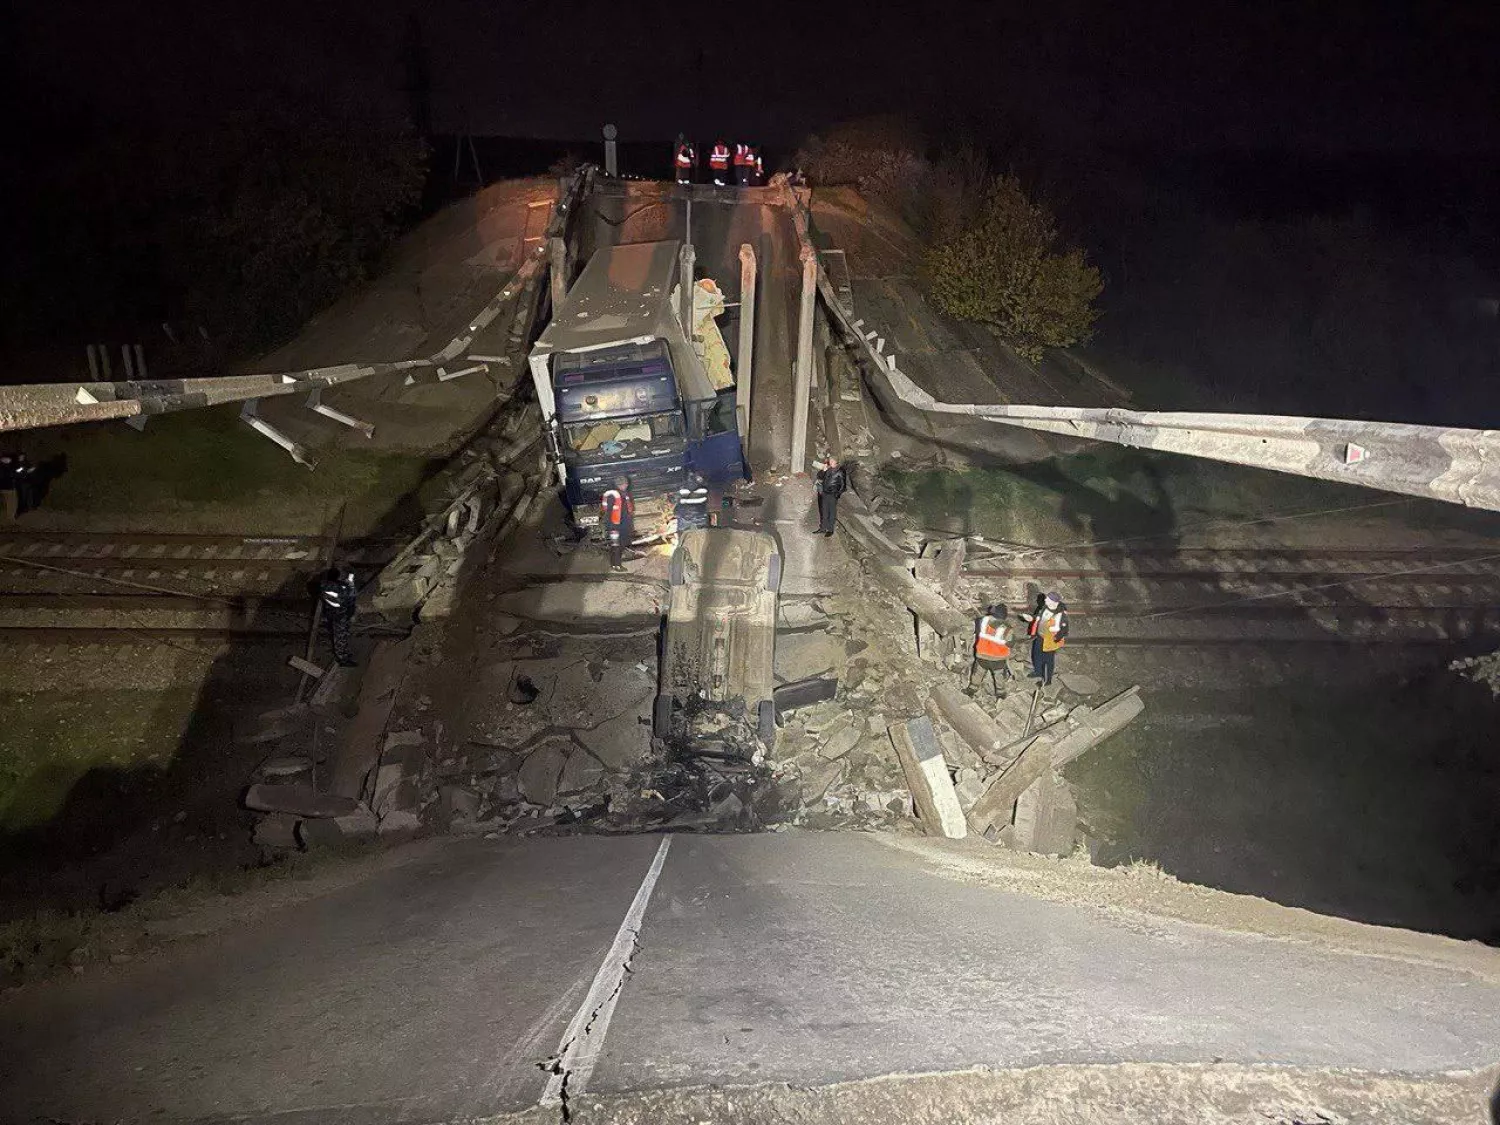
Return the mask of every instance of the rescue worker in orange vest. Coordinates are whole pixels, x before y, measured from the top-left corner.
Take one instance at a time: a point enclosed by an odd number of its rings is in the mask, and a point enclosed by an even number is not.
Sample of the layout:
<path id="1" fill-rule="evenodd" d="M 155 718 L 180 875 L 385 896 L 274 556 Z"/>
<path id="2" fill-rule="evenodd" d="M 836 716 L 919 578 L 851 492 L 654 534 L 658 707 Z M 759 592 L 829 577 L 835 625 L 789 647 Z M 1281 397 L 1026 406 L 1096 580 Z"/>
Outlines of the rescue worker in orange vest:
<path id="1" fill-rule="evenodd" d="M 680 184 L 691 184 L 697 160 L 696 152 L 693 145 L 679 134 L 679 137 L 674 156 L 674 163 L 676 182 Z"/>
<path id="2" fill-rule="evenodd" d="M 742 142 L 736 144 L 733 159 L 737 184 L 741 186 L 749 186 L 753 169 L 753 154 L 751 146 Z"/>
<path id="3" fill-rule="evenodd" d="M 974 695 L 973 683 L 975 670 L 983 669 L 989 673 L 996 699 L 1004 698 L 1004 694 L 998 686 L 998 678 L 1002 677 L 1009 680 L 1014 678 L 1008 663 L 1011 652 L 1012 629 L 1006 620 L 1006 609 L 997 604 L 977 619 L 973 659 L 969 671 L 966 694 Z"/>
<path id="4" fill-rule="evenodd" d="M 1048 593 L 1039 599 L 1035 613 L 1022 615 L 1028 622 L 1028 635 L 1032 638 L 1031 655 L 1034 678 L 1041 681 L 1042 686 L 1050 685 L 1055 671 L 1056 654 L 1063 646 L 1068 634 L 1068 624 L 1065 607 L 1056 593 Z"/>
<path id="5" fill-rule="evenodd" d="M 709 167 L 713 177 L 713 183 L 717 186 L 726 186 L 725 181 L 730 164 L 730 152 L 724 141 L 717 141 L 710 152 L 709 161 Z"/>
<path id="6" fill-rule="evenodd" d="M 612 488 L 604 492 L 601 501 L 601 518 L 607 533 L 611 568 L 616 571 L 623 571 L 624 552 L 633 540 L 633 503 L 628 478 L 622 476 L 616 478 Z"/>

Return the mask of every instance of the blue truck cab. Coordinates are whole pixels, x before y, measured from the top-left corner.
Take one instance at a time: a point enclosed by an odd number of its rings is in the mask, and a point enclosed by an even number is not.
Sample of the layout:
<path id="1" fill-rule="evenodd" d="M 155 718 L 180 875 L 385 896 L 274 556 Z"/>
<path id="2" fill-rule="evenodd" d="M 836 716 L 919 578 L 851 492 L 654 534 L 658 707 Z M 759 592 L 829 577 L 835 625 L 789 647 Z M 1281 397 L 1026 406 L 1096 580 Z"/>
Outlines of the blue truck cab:
<path id="1" fill-rule="evenodd" d="M 736 423 L 734 384 L 717 386 L 679 319 L 676 299 L 679 242 L 668 241 L 623 245 L 597 250 L 557 309 L 528 359 L 548 440 L 548 452 L 563 499 L 577 527 L 598 523 L 600 498 L 617 476 L 629 476 L 636 505 L 638 530 L 649 528 L 656 513 L 669 513 L 675 492 L 695 472 L 710 482 L 725 482 L 744 475 L 744 459 Z"/>

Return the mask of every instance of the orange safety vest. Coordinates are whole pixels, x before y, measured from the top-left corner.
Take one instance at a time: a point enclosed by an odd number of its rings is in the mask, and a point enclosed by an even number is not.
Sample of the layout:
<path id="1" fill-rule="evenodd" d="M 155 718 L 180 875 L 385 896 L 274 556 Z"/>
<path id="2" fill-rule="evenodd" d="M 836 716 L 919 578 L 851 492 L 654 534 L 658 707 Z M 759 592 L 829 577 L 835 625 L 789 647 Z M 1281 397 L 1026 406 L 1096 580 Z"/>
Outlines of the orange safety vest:
<path id="1" fill-rule="evenodd" d="M 722 144 L 716 144 L 711 151 L 709 162 L 711 168 L 718 170 L 723 170 L 728 168 L 730 160 L 729 150 Z"/>
<path id="2" fill-rule="evenodd" d="M 980 619 L 975 646 L 975 656 L 986 659 L 1006 659 L 1012 654 L 1009 644 L 1009 630 L 1002 620 L 986 614 Z"/>
<path id="3" fill-rule="evenodd" d="M 737 166 L 748 165 L 752 163 L 750 155 L 750 150 L 748 145 L 742 143 L 735 146 L 734 163 Z"/>
<path id="4" fill-rule="evenodd" d="M 678 149 L 675 160 L 678 167 L 683 168 L 687 168 L 691 167 L 693 160 L 691 152 L 689 147 L 685 145 Z"/>
<path id="5" fill-rule="evenodd" d="M 618 529 L 627 515 L 633 519 L 633 498 L 627 493 L 623 493 L 616 489 L 610 489 L 605 492 L 601 500 L 601 506 L 607 523 L 612 527 Z"/>
<path id="6" fill-rule="evenodd" d="M 1057 651 L 1064 645 L 1065 639 L 1059 635 L 1063 620 L 1063 612 L 1060 608 L 1056 611 L 1044 609 L 1033 618 L 1028 628 L 1028 635 L 1035 637 L 1040 633 L 1043 652 Z M 1041 631 L 1044 617 L 1046 620 L 1045 631 Z"/>

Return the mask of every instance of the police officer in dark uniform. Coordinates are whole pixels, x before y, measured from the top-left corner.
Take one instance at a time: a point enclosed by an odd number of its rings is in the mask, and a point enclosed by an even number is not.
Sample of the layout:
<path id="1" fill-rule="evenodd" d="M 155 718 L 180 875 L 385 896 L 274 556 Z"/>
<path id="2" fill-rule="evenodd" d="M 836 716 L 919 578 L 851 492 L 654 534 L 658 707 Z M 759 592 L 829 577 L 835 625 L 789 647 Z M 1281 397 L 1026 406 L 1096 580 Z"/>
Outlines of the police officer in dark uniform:
<path id="1" fill-rule="evenodd" d="M 356 612 L 358 592 L 353 573 L 345 567 L 333 566 L 327 570 L 317 584 L 317 591 L 334 656 L 339 666 L 350 667 L 356 664 L 350 648 L 350 628 Z"/>
<path id="2" fill-rule="evenodd" d="M 695 473 L 684 486 L 678 489 L 674 505 L 676 528 L 678 534 L 693 528 L 704 528 L 709 526 L 709 491 L 700 475 Z"/>
<path id="3" fill-rule="evenodd" d="M 839 463 L 834 455 L 830 453 L 825 458 L 818 471 L 815 484 L 818 500 L 819 518 L 819 533 L 832 537 L 836 526 L 836 511 L 838 499 L 848 487 L 847 469 Z"/>

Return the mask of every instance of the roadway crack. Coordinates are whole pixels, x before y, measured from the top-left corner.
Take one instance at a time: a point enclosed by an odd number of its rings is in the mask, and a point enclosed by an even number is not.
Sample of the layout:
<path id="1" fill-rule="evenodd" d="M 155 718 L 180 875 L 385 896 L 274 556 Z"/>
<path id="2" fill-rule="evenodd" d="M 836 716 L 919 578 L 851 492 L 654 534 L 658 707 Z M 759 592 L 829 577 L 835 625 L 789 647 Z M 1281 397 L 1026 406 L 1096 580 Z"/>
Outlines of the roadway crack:
<path id="1" fill-rule="evenodd" d="M 591 1040 L 602 1014 L 611 1013 L 631 972 L 633 960 L 640 947 L 640 926 L 629 932 L 629 944 L 624 956 L 617 964 L 617 979 L 612 989 L 591 1008 L 581 1029 L 562 1043 L 558 1052 L 537 1065 L 546 1073 L 562 1077 L 557 1092 L 560 1119 L 565 1125 L 573 1120 L 572 1099 L 583 1092 L 573 1090 L 574 1079 L 580 1071 L 573 1061 L 579 1053 L 586 1055 L 589 1061 L 585 1078 L 602 1044 L 594 1045 Z M 605 1015 L 605 1024 L 600 1033 L 607 1029 L 608 1015 Z"/>

